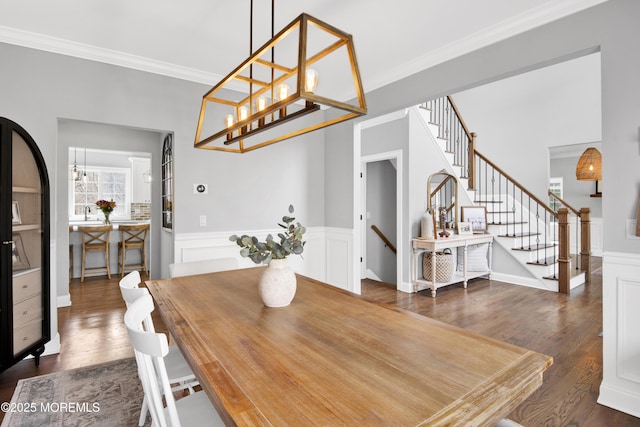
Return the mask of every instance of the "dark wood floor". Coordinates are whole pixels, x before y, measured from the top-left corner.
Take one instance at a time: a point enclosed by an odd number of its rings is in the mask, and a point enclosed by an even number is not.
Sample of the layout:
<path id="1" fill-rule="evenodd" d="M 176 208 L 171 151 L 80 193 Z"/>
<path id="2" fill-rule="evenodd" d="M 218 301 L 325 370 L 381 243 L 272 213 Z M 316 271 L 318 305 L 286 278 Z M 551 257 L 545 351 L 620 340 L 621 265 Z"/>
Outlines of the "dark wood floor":
<path id="1" fill-rule="evenodd" d="M 502 340 L 553 356 L 554 364 L 544 375 L 544 385 L 509 417 L 529 427 L 548 426 L 640 426 L 639 419 L 596 404 L 602 373 L 602 340 L 598 335 L 602 329 L 602 281 L 600 275 L 593 275 L 592 284 L 575 289 L 569 296 L 481 279 L 473 280 L 466 291 L 460 284 L 439 289 L 435 299 L 426 291 L 415 294 L 398 293 L 392 286 L 363 280 L 363 295 L 374 300 L 381 301 Z M 10 401 L 18 379 L 134 356 L 122 320 L 125 308 L 118 289 L 118 278 L 114 276 L 111 282 L 105 278 L 87 278 L 83 284 L 73 279 L 70 289 L 73 305 L 58 310 L 61 345 L 61 354 L 42 357 L 40 367 L 36 369 L 32 360 L 24 360 L 0 375 L 0 402 Z M 157 330 L 166 331 L 158 317 L 154 316 Z M 599 259 L 595 257 L 593 269 L 599 268 Z"/>
<path id="2" fill-rule="evenodd" d="M 543 386 L 514 411 L 509 418 L 526 426 L 590 426 L 594 427 L 615 426 L 640 426 L 640 419 L 614 410 L 596 403 L 602 378 L 602 338 L 598 336 L 602 330 L 602 277 L 598 272 L 601 265 L 601 258 L 592 257 L 592 283 L 574 289 L 570 296 L 483 279 L 471 280 L 466 290 L 461 284 L 440 288 L 435 299 L 430 296 L 430 291 L 423 291 L 417 294 L 408 294 L 395 291 L 394 287 L 377 282 L 363 281 L 362 293 L 371 299 L 388 303 L 444 322 L 552 356 L 555 363 L 545 372 Z"/>

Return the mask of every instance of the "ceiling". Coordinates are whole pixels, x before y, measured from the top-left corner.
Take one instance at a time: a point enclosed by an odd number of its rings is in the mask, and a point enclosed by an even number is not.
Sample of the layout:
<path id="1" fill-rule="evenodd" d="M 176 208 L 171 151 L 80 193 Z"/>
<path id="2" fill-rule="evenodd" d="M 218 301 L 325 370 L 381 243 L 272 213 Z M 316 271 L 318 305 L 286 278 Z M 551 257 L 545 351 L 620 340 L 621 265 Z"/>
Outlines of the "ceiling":
<path id="1" fill-rule="evenodd" d="M 0 41 L 128 67 L 198 82 L 213 86 L 249 56 L 249 33 L 250 0 L 34 0 L 2 0 L 2 12 L 0 16 Z M 365 91 L 372 90 L 447 60 L 605 1 L 600 0 L 395 0 L 276 0 L 275 5 L 275 33 L 304 11 L 352 35 Z M 271 37 L 271 1 L 254 0 L 253 47 L 258 48 Z"/>

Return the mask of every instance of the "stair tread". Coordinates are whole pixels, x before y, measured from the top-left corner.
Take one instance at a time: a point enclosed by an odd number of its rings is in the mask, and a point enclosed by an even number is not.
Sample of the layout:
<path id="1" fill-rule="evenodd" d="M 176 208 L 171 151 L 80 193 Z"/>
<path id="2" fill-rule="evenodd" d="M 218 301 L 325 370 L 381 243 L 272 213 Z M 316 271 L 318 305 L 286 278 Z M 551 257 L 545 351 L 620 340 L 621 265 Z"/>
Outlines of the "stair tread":
<path id="1" fill-rule="evenodd" d="M 571 270 L 570 268 L 570 279 L 572 279 L 584 273 L 584 271 L 580 271 L 572 268 Z M 558 281 L 559 280 L 557 276 L 555 275 L 553 276 L 543 276 L 543 279 L 552 280 Z"/>
<path id="2" fill-rule="evenodd" d="M 514 222 L 489 222 L 488 225 L 505 226 L 520 225 L 529 224 L 526 222 L 521 222 L 518 221 Z"/>
<path id="3" fill-rule="evenodd" d="M 542 245 L 528 246 L 519 248 L 513 247 L 515 248 L 511 248 L 511 250 L 518 251 L 527 251 L 529 252 L 539 250 L 547 249 L 555 247 L 557 245 L 552 244 L 548 244 L 546 245 Z"/>
<path id="4" fill-rule="evenodd" d="M 526 233 L 505 234 L 499 235 L 497 236 L 499 237 L 516 238 L 525 237 L 529 237 L 539 235 L 542 233 L 528 232 L 529 233 L 525 232 Z"/>
<path id="5" fill-rule="evenodd" d="M 513 214 L 513 211 L 509 210 L 510 211 L 487 211 L 487 214 Z"/>
<path id="6" fill-rule="evenodd" d="M 528 261 L 527 264 L 532 265 L 548 266 L 557 263 L 557 257 L 552 256 L 541 260 L 535 261 Z"/>
<path id="7" fill-rule="evenodd" d="M 487 204 L 492 203 L 490 204 L 494 204 L 505 203 L 502 201 L 497 201 L 479 200 L 475 200 L 474 203 L 476 203 L 483 204 L 483 203 Z"/>

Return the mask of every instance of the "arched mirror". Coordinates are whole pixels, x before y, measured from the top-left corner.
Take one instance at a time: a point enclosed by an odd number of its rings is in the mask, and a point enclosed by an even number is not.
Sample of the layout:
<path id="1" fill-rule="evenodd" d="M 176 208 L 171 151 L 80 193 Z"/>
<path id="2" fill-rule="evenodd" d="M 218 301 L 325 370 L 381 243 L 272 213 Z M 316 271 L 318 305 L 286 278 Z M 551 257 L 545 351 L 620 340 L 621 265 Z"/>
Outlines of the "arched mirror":
<path id="1" fill-rule="evenodd" d="M 458 221 L 458 182 L 456 177 L 444 171 L 440 171 L 429 176 L 427 184 L 428 200 L 428 209 L 435 213 L 436 224 L 438 229 L 442 229 L 442 219 L 444 216 L 445 228 L 455 229 Z"/>

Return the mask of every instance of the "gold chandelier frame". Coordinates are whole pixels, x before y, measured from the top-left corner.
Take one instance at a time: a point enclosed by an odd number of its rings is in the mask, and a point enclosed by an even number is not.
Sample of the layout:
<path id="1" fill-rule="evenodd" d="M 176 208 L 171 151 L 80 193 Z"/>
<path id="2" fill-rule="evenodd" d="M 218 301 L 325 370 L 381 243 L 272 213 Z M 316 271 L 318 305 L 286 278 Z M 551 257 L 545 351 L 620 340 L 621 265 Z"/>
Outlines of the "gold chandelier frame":
<path id="1" fill-rule="evenodd" d="M 303 13 L 284 28 L 223 79 L 203 96 L 194 144 L 196 148 L 242 153 L 256 149 L 366 114 L 367 110 L 360 74 L 357 63 L 352 36 L 330 25 L 307 14 Z M 355 103 L 341 102 L 308 90 L 305 86 L 305 80 L 310 66 L 343 47 L 347 50 L 355 94 Z M 298 39 L 297 66 L 288 67 L 276 62 L 273 57 L 273 49 L 295 30 L 299 30 Z M 275 136 L 271 135 L 265 140 L 258 140 L 256 135 L 311 113 L 319 113 L 321 122 Z M 311 57 L 307 57 L 307 39 L 310 25 L 329 34 L 333 42 L 326 46 Z M 206 136 L 203 136 L 208 107 L 215 112 L 213 116 L 226 112 L 233 111 L 237 120 L 224 126 L 225 121 L 218 115 L 214 129 L 222 128 Z M 276 101 L 276 88 L 282 83 L 295 77 L 295 88 L 288 97 Z M 239 83 L 249 86 L 249 93 L 240 100 L 229 99 L 228 92 L 237 95 L 237 91 L 225 92 Z M 254 67 L 265 67 L 272 77 L 267 81 L 254 78 Z M 268 96 L 272 103 L 259 111 L 255 104 L 260 96 Z M 332 118 L 333 114 L 321 114 L 321 106 L 345 113 Z M 272 56 L 271 61 L 262 58 L 271 50 Z M 242 118 L 242 108 L 248 109 L 247 118 Z"/>

